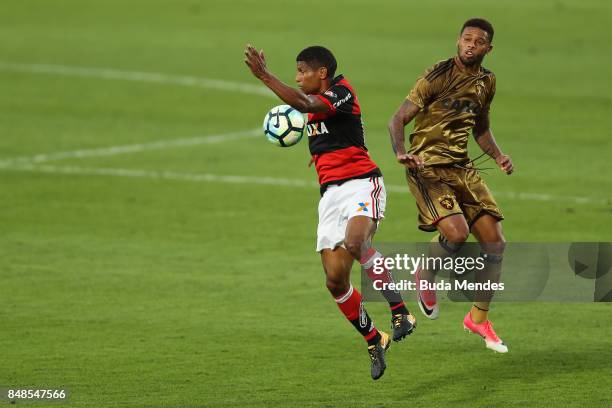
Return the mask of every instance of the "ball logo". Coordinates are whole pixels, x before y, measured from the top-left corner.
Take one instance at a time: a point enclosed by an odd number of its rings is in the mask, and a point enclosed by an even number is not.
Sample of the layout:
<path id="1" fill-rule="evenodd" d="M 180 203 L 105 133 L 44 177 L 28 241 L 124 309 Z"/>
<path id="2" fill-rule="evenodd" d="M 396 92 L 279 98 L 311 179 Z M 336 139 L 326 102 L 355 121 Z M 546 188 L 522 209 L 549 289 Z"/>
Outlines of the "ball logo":
<path id="1" fill-rule="evenodd" d="M 305 125 L 305 119 L 303 114 L 292 107 L 288 105 L 280 105 L 273 108 L 264 116 L 263 127 L 264 134 L 269 141 L 279 147 L 287 147 L 292 146 L 299 142 L 303 136 Z"/>
<path id="2" fill-rule="evenodd" d="M 277 121 L 273 122 L 273 126 L 278 129 L 280 126 L 280 114 L 277 109 L 276 114 L 273 114 L 273 115 L 276 120 Z"/>

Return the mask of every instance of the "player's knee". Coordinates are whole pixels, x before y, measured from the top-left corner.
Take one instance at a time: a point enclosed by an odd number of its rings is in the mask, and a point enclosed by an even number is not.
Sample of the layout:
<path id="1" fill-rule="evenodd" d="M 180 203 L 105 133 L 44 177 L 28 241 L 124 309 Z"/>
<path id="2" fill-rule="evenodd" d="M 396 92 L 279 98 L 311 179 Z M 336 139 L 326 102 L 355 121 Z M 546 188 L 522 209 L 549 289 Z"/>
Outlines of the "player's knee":
<path id="1" fill-rule="evenodd" d="M 450 228 L 444 232 L 444 237 L 447 242 L 453 244 L 461 244 L 465 242 L 468 238 L 469 234 L 469 229 L 465 226 L 457 226 L 459 227 Z"/>
<path id="2" fill-rule="evenodd" d="M 441 247 L 449 254 L 454 254 L 458 252 L 462 247 L 464 245 L 465 241 L 456 242 L 452 241 L 454 242 L 449 241 L 446 237 L 441 234 L 438 237 L 438 242 Z"/>
<path id="3" fill-rule="evenodd" d="M 504 252 L 506 245 L 506 241 L 504 236 L 500 234 L 500 235 L 496 244 L 498 248 L 500 253 Z"/>
<path id="4" fill-rule="evenodd" d="M 328 273 L 326 280 L 326 286 L 330 293 L 335 297 L 341 296 L 346 293 L 349 289 L 349 283 L 347 280 L 334 276 L 330 276 Z"/>
<path id="5" fill-rule="evenodd" d="M 505 250 L 506 245 L 506 241 L 503 235 L 499 234 L 490 239 L 486 242 L 481 244 L 483 252 L 493 254 L 503 254 Z"/>
<path id="6" fill-rule="evenodd" d="M 351 254 L 354 259 L 359 260 L 365 247 L 365 239 L 361 237 L 357 237 L 353 236 L 354 237 L 347 237 L 344 242 L 344 245 L 347 251 Z"/>

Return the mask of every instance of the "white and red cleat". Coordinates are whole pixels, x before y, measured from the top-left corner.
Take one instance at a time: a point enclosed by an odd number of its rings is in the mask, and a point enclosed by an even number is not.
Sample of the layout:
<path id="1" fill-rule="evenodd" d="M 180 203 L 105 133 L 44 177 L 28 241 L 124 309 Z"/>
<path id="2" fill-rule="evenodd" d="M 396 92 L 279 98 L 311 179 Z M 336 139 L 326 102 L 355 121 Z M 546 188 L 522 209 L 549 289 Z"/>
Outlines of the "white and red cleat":
<path id="1" fill-rule="evenodd" d="M 437 319 L 439 315 L 439 307 L 437 303 L 436 292 L 437 291 L 429 289 L 421 290 L 419 289 L 421 280 L 419 276 L 421 270 L 420 268 L 415 272 L 414 277 L 416 285 L 417 299 L 418 304 L 421 311 L 426 317 L 432 320 Z"/>
<path id="2" fill-rule="evenodd" d="M 490 320 L 480 324 L 474 323 L 471 317 L 471 312 L 468 312 L 464 319 L 463 323 L 465 330 L 471 331 L 472 333 L 480 335 L 485 341 L 486 347 L 494 351 L 501 353 L 508 353 L 508 348 L 503 342 L 497 335 Z"/>

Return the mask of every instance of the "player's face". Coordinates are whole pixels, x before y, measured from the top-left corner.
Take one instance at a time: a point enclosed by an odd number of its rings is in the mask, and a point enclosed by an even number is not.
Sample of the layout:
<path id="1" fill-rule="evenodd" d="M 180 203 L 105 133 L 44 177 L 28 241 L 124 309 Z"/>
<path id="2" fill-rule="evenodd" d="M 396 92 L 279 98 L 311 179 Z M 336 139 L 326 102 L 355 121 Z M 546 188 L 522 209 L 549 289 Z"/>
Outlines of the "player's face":
<path id="1" fill-rule="evenodd" d="M 457 43 L 458 55 L 462 63 L 467 66 L 479 65 L 482 61 L 487 53 L 489 53 L 492 49 L 487 32 L 477 27 L 466 27 L 461 34 Z"/>
<path id="2" fill-rule="evenodd" d="M 300 89 L 307 94 L 316 94 L 321 92 L 322 83 L 326 76 L 327 71 L 326 68 L 313 68 L 303 61 L 298 61 L 297 66 L 296 81 Z"/>

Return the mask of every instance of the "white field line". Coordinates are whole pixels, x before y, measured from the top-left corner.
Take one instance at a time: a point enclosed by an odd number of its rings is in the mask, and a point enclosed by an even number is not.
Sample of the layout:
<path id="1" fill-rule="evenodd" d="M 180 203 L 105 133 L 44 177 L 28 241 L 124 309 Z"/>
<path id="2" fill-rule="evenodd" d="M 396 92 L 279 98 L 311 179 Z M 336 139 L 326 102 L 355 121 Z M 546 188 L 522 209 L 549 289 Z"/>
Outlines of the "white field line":
<path id="1" fill-rule="evenodd" d="M 612 203 L 611 199 L 575 196 L 565 196 L 534 193 L 492 191 L 493 195 L 497 197 L 504 197 L 510 199 L 529 201 L 539 201 L 548 202 L 552 201 L 559 202 L 567 202 L 577 204 L 608 204 Z M 387 192 L 402 192 L 409 193 L 408 186 L 390 185 L 386 185 Z"/>
<path id="2" fill-rule="evenodd" d="M 63 65 L 37 64 L 16 63 L 4 61 L 0 61 L 0 70 L 4 71 L 21 72 L 25 72 L 35 74 L 46 74 L 87 77 L 91 77 L 100 79 L 119 80 L 177 85 L 237 92 L 272 97 L 277 98 L 274 94 L 265 87 L 252 84 L 236 82 L 224 80 L 200 77 L 136 71 L 122 70 L 110 68 L 88 67 L 83 67 Z"/>
<path id="3" fill-rule="evenodd" d="M 246 183 L 308 187 L 316 184 L 298 180 L 205 174 L 199 174 L 119 169 L 96 169 L 77 167 L 37 166 L 27 163 L 38 163 L 69 158 L 81 158 L 130 153 L 146 150 L 161 149 L 177 146 L 190 146 L 243 137 L 247 135 L 231 134 L 233 135 L 221 135 L 198 138 L 178 139 L 173 141 L 161 141 L 142 144 L 44 154 L 28 157 L 0 160 L 0 168 L 34 171 L 52 173 L 154 178 L 196 181 Z M 88 77 L 104 79 L 170 84 L 238 92 L 275 97 L 275 95 L 265 87 L 249 84 L 208 78 L 105 68 L 42 64 L 31 64 L 0 61 L 0 70 L 6 71 Z M 558 196 L 546 194 L 507 192 L 495 192 L 496 195 L 513 199 L 535 201 L 565 201 L 579 204 L 598 203 L 602 204 L 609 203 L 610 199 L 572 196 Z M 407 186 L 387 185 L 388 192 L 407 192 Z M 259 133 L 258 129 L 250 134 Z"/>
<path id="4" fill-rule="evenodd" d="M 232 175 L 222 175 L 206 173 L 193 173 L 132 169 L 110 168 L 91 168 L 76 166 L 62 166 L 27 163 L 21 163 L 6 168 L 6 170 L 27 171 L 41 173 L 87 176 L 105 176 L 185 181 L 194 182 L 208 182 L 240 184 L 280 186 L 316 189 L 318 186 L 317 182 L 297 179 Z M 505 197 L 511 199 L 531 201 L 548 201 L 565 202 L 577 204 L 608 204 L 610 200 L 587 197 L 565 196 L 558 196 L 542 194 L 503 192 L 494 192 L 495 196 Z M 387 191 L 391 193 L 400 193 L 409 194 L 408 187 L 399 185 L 386 185 Z"/>
<path id="5" fill-rule="evenodd" d="M 137 144 L 124 145 L 59 152 L 22 157 L 4 159 L 0 160 L 0 168 L 13 166 L 14 164 L 27 163 L 33 164 L 65 159 L 76 158 L 83 158 L 109 156 L 133 153 L 151 150 L 163 150 L 175 147 L 185 147 L 216 143 L 259 136 L 263 132 L 259 129 L 253 129 L 251 130 L 224 134 L 175 139 L 154 141 L 145 143 Z"/>
<path id="6" fill-rule="evenodd" d="M 190 173 L 167 171 L 160 171 L 114 168 L 89 168 L 77 166 L 38 165 L 32 164 L 24 163 L 7 168 L 7 170 L 28 171 L 42 173 L 80 175 L 109 176 L 135 178 L 158 179 L 198 182 L 212 182 L 242 184 L 252 184 L 265 185 L 315 188 L 319 185 L 314 182 L 310 182 L 303 180 L 266 177 L 261 177 L 230 175 L 220 175 L 205 173 Z"/>

